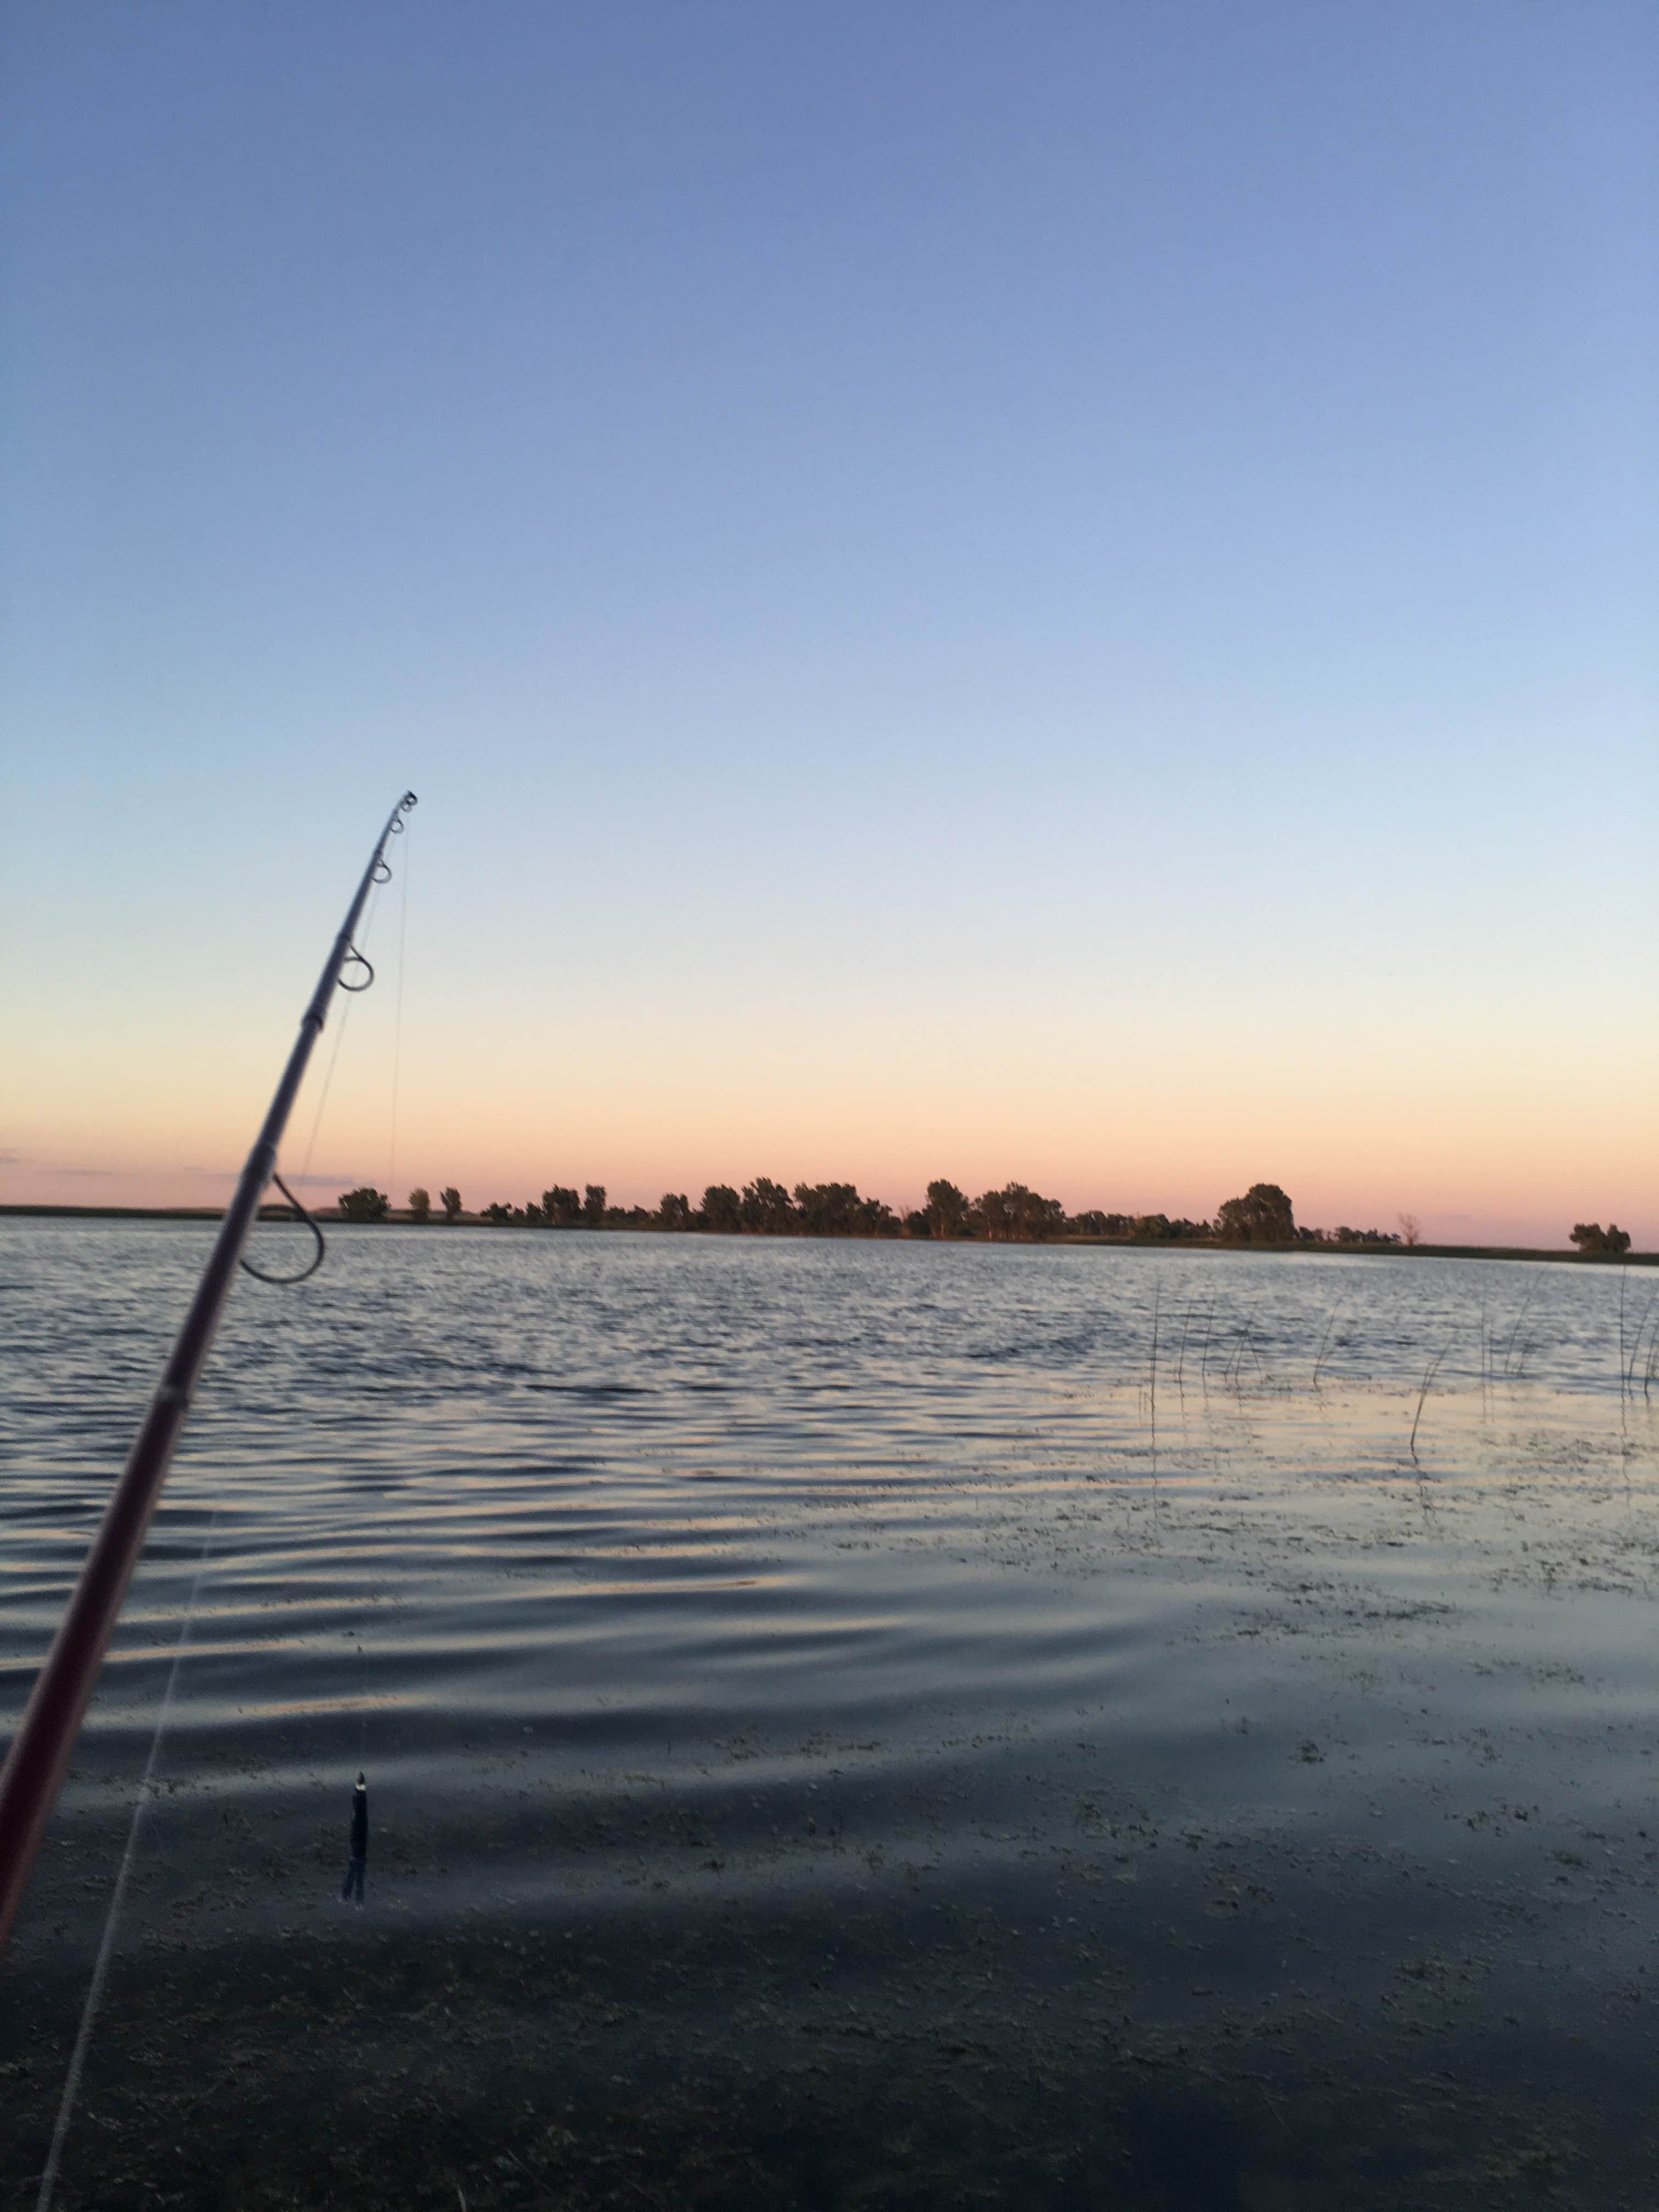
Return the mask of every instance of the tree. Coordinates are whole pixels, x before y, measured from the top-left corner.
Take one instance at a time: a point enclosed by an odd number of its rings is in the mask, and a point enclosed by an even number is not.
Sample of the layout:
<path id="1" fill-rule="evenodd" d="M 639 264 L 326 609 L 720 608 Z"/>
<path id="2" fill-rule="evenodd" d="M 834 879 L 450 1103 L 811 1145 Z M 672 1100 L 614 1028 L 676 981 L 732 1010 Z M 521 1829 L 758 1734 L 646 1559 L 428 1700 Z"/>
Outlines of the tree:
<path id="1" fill-rule="evenodd" d="M 425 1188 L 416 1187 L 408 1194 L 409 1212 L 413 1221 L 418 1224 L 425 1224 L 430 1219 L 431 1200 L 429 1193 Z"/>
<path id="2" fill-rule="evenodd" d="M 797 1226 L 793 1206 L 787 1188 L 763 1176 L 744 1187 L 740 1204 L 740 1218 L 743 1229 L 751 1233 L 778 1235 L 793 1233 Z"/>
<path id="3" fill-rule="evenodd" d="M 459 1189 L 452 1186 L 445 1188 L 440 1194 L 440 1200 L 443 1207 L 447 1223 L 452 1225 L 458 1220 L 462 1210 L 462 1199 Z"/>
<path id="4" fill-rule="evenodd" d="M 932 1239 L 935 1233 L 932 1218 L 928 1210 L 922 1208 L 907 1212 L 902 1218 L 902 1229 L 906 1237 L 916 1239 Z"/>
<path id="5" fill-rule="evenodd" d="M 742 1228 L 742 1202 L 736 1189 L 723 1184 L 706 1187 L 702 1201 L 702 1212 L 706 1227 L 710 1232 L 726 1235 L 737 1235 Z"/>
<path id="6" fill-rule="evenodd" d="M 852 1235 L 859 1230 L 860 1200 L 855 1186 L 850 1183 L 830 1183 L 811 1186 L 804 1182 L 796 1186 L 793 1195 L 800 1233 L 814 1237 Z"/>
<path id="7" fill-rule="evenodd" d="M 1163 1242 L 1170 1241 L 1174 1234 L 1173 1227 L 1167 1216 L 1159 1212 L 1138 1217 L 1133 1224 L 1132 1234 L 1138 1240 Z"/>
<path id="8" fill-rule="evenodd" d="M 1013 1185 L 1009 1188 L 1018 1194 L 1015 1234 L 1020 1241 L 1045 1241 L 1061 1233 L 1066 1222 L 1062 1201 L 1046 1197 L 1021 1185 Z"/>
<path id="9" fill-rule="evenodd" d="M 482 1211 L 480 1218 L 494 1225 L 508 1225 L 514 1218 L 514 1210 L 509 1203 L 497 1201 L 486 1206 Z"/>
<path id="10" fill-rule="evenodd" d="M 1219 1209 L 1216 1227 L 1218 1240 L 1229 1243 L 1288 1244 L 1295 1241 L 1295 1227 L 1291 1201 L 1279 1187 L 1266 1182 L 1252 1185 L 1243 1197 L 1229 1200 Z"/>
<path id="11" fill-rule="evenodd" d="M 1419 1243 L 1420 1236 L 1420 1222 L 1419 1217 L 1409 1212 L 1401 1212 L 1396 1215 L 1401 1241 L 1406 1249 L 1414 1249 Z"/>
<path id="12" fill-rule="evenodd" d="M 363 1186 L 338 1195 L 338 1210 L 342 1219 L 353 1222 L 384 1222 L 390 1211 L 390 1197 L 370 1186 Z"/>
<path id="13" fill-rule="evenodd" d="M 554 1186 L 542 1193 L 541 1206 L 544 1218 L 550 1225 L 564 1228 L 575 1226 L 582 1218 L 580 1194 L 572 1188 Z"/>
<path id="14" fill-rule="evenodd" d="M 928 1183 L 927 1193 L 927 1211 L 933 1235 L 942 1239 L 963 1237 L 968 1231 L 969 1202 L 964 1193 L 949 1181 L 941 1179 Z"/>
<path id="15" fill-rule="evenodd" d="M 1632 1235 L 1612 1222 L 1605 1231 L 1596 1223 L 1579 1223 L 1571 1229 L 1570 1240 L 1585 1258 L 1620 1258 L 1631 1249 Z"/>
<path id="16" fill-rule="evenodd" d="M 1120 1213 L 1093 1210 L 1083 1212 L 1073 1218 L 1070 1225 L 1073 1233 L 1094 1237 L 1117 1238 L 1127 1237 L 1133 1233 L 1134 1224 L 1130 1218 Z M 1203 1233 L 1208 1235 L 1207 1224 Z"/>
<path id="17" fill-rule="evenodd" d="M 587 1227 L 597 1229 L 603 1226 L 606 1204 L 606 1187 L 589 1183 L 586 1185 L 582 1212 Z"/>
<path id="18" fill-rule="evenodd" d="M 658 1218 L 661 1226 L 667 1230 L 683 1231 L 690 1230 L 693 1225 L 693 1215 L 687 1194 L 669 1192 L 662 1194 Z"/>
<path id="19" fill-rule="evenodd" d="M 1061 1201 L 1044 1198 L 1023 1184 L 1012 1182 L 999 1191 L 984 1192 L 976 1202 L 975 1211 L 990 1241 L 1041 1241 L 1060 1233 L 1065 1223 Z"/>

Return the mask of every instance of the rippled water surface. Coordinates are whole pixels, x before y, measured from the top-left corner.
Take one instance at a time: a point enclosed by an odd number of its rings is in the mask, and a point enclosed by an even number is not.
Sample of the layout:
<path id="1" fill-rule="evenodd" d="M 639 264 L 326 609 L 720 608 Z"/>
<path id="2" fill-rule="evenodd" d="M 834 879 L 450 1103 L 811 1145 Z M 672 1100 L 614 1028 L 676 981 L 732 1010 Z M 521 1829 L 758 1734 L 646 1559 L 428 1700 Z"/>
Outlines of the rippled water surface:
<path id="1" fill-rule="evenodd" d="M 88 2093 L 110 2121 L 71 2130 L 60 2202 L 153 2202 L 163 2157 L 187 2202 L 330 2202 L 743 2203 L 1258 2203 L 1650 2201 L 1646 2089 L 1656 1840 L 1650 1844 L 1656 1546 L 1652 1273 L 1543 1265 L 487 1231 L 343 1231 L 301 1291 L 239 1286 L 132 1593 L 14 1954 L 34 2006 L 0 2032 L 16 2094 L 9 2181 L 36 2171 L 175 1647 L 185 1639 Z M 0 1718 L 15 1716 L 207 1246 L 194 1225 L 0 1225 L 5 1371 Z M 364 1912 L 338 1905 L 347 1793 L 359 1765 L 369 1772 L 374 1830 Z M 198 2055 L 188 2118 L 159 2022 Z"/>

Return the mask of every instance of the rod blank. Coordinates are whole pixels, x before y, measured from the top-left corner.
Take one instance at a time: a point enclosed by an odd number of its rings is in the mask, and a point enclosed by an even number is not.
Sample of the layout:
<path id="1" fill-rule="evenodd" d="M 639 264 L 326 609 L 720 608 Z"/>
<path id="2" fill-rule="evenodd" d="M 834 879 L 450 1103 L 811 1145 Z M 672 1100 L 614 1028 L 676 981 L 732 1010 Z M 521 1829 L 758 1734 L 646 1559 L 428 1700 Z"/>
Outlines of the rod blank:
<path id="1" fill-rule="evenodd" d="M 343 967 L 354 956 L 354 935 L 386 847 L 416 798 L 407 791 L 388 817 L 301 1023 L 299 1034 L 226 1213 L 204 1269 L 0 1773 L 0 1951 L 5 1948 L 56 1802 L 133 1571 L 252 1224 L 275 1170 L 282 1137 Z"/>

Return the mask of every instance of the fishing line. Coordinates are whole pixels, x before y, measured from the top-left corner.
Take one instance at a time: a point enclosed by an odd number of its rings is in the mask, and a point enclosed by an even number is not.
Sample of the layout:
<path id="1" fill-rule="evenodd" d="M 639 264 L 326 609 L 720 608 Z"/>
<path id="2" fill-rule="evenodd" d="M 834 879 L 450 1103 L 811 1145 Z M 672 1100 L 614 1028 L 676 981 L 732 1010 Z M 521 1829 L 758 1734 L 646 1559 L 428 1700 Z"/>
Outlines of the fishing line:
<path id="1" fill-rule="evenodd" d="M 308 1176 L 325 1109 L 341 1051 L 353 1000 L 356 992 L 345 994 L 346 1003 L 341 1012 L 332 1051 L 328 1062 L 298 1181 L 303 1184 Z M 370 938 L 380 897 L 380 885 L 377 884 L 371 892 L 361 938 L 365 947 Z"/>
<path id="2" fill-rule="evenodd" d="M 401 886 L 391 1111 L 391 1125 L 387 1190 L 395 1206 L 396 1162 L 407 917 L 411 840 L 406 831 L 402 849 Z"/>
<path id="3" fill-rule="evenodd" d="M 218 1506 L 215 1506 L 204 1537 L 143 1777 L 139 1783 L 131 1824 L 69 2066 L 64 2087 L 37 2200 L 36 2212 L 49 2212 L 94 2026 L 101 2002 L 112 1956 L 116 1929 L 134 1860 L 144 1814 L 150 1800 L 150 1787 L 174 1696 L 217 1518 Z"/>
<path id="4" fill-rule="evenodd" d="M 343 1010 L 333 1047 L 329 1059 L 298 1181 L 303 1185 L 307 1180 L 322 1117 L 343 1042 L 346 1024 L 349 1017 L 350 1003 L 349 999 Z"/>

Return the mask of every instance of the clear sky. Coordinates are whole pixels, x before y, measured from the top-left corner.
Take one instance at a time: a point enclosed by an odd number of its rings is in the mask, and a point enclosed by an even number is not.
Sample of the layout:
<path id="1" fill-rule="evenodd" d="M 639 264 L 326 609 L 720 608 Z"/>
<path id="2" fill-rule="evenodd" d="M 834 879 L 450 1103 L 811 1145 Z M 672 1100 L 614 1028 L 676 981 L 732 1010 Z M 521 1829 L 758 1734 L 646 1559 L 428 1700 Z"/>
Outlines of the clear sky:
<path id="1" fill-rule="evenodd" d="M 459 1183 L 470 1204 L 593 1179 L 628 1202 L 720 1180 L 846 1177 L 902 1203 L 940 1174 L 975 1189 L 1016 1176 L 1079 1206 L 1205 1214 L 1254 1179 L 1282 1182 L 1304 1219 L 1561 1241 L 1573 1219 L 1614 1217 L 1659 1245 L 1655 606 L 1659 604 L 1659 14 L 1600 0 L 1097 1 L 602 0 L 602 4 L 13 4 L 0 16 L 3 224 L 3 992 L 0 1198 L 211 1201 L 240 1162 L 365 850 L 405 783 L 420 793 L 410 869 L 374 923 L 384 981 L 355 1011 L 309 1163 L 314 1081 L 285 1158 L 323 1182 Z"/>

